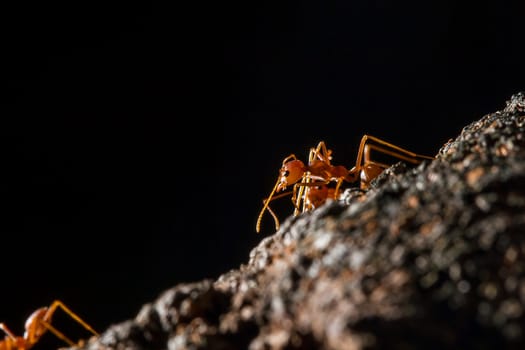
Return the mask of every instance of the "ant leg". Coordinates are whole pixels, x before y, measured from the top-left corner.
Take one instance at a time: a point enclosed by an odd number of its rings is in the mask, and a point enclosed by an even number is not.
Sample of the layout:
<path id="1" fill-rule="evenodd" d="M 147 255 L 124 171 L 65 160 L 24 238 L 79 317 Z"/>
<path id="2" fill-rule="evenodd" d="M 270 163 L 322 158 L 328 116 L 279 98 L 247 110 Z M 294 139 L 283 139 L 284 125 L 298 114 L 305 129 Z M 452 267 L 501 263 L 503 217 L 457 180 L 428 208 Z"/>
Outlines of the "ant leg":
<path id="1" fill-rule="evenodd" d="M 16 336 L 12 332 L 4 323 L 0 323 L 0 329 L 3 330 L 6 335 L 10 338 L 14 340 L 16 339 Z"/>
<path id="2" fill-rule="evenodd" d="M 325 141 L 320 141 L 314 150 L 314 148 L 311 148 L 310 153 L 310 154 L 317 155 L 321 154 L 321 156 L 325 156 L 328 155 L 328 151 L 324 142 Z M 309 160 L 313 160 L 314 159 L 313 157 Z"/>
<path id="3" fill-rule="evenodd" d="M 339 178 L 338 177 L 337 182 L 334 192 L 334 199 L 337 199 L 339 194 L 340 186 L 341 186 L 344 179 L 343 178 Z"/>
<path id="4" fill-rule="evenodd" d="M 319 184 L 314 181 L 309 173 L 304 173 L 302 180 L 294 185 L 294 189 L 299 188 L 299 195 L 296 201 L 296 210 L 293 215 L 299 215 L 299 210 L 301 207 L 301 212 L 309 211 L 311 207 L 306 199 L 310 195 L 310 191 L 309 187 L 316 186 Z M 302 202 L 302 209 L 301 206 L 301 200 Z"/>
<path id="5" fill-rule="evenodd" d="M 370 155 L 370 150 L 375 150 L 382 153 L 399 159 L 413 164 L 418 164 L 425 160 L 433 160 L 433 157 L 417 154 L 373 136 L 368 135 L 364 135 L 362 139 L 360 148 L 361 150 L 361 146 L 365 146 L 364 154 L 365 156 L 365 162 L 371 162 Z M 369 143 L 370 140 L 373 143 Z"/>
<path id="6" fill-rule="evenodd" d="M 331 150 L 327 149 L 325 144 L 322 140 L 315 149 L 313 148 L 310 149 L 309 161 L 309 165 L 316 158 L 324 162 L 328 165 L 330 165 L 331 155 Z"/>
<path id="7" fill-rule="evenodd" d="M 292 201 L 294 204 L 294 216 L 298 215 L 300 210 L 304 211 L 305 209 L 305 203 L 304 198 L 305 194 L 305 190 L 303 186 L 300 186 L 300 183 L 296 183 L 293 187 L 293 194 Z M 301 207 L 301 200 L 303 205 L 302 209 L 300 209 Z"/>
<path id="8" fill-rule="evenodd" d="M 294 188 L 298 187 L 301 194 L 297 199 L 296 204 L 297 204 L 296 211 L 293 215 L 297 215 L 300 213 L 299 209 L 302 199 L 302 207 L 301 212 L 305 212 L 312 209 L 311 205 L 307 199 L 310 194 L 310 188 L 315 187 L 321 185 L 326 185 L 331 181 L 313 181 L 309 176 L 304 180 L 307 182 L 301 182 L 294 184 Z"/>
<path id="9" fill-rule="evenodd" d="M 365 164 L 374 163 L 371 159 L 370 152 L 372 149 L 382 153 L 414 164 L 418 164 L 427 159 L 430 160 L 436 159 L 433 157 L 417 154 L 385 141 L 373 136 L 365 134 L 361 139 L 355 166 L 350 172 L 353 174 L 359 174 Z M 379 166 L 388 167 L 388 165 L 375 162 Z M 375 142 L 377 144 L 369 143 L 371 142 Z"/>
<path id="10" fill-rule="evenodd" d="M 41 326 L 42 325 L 48 330 L 53 333 L 56 337 L 60 339 L 66 343 L 70 346 L 74 346 L 75 344 L 72 340 L 67 337 L 61 332 L 57 329 L 51 325 L 52 324 L 46 321 L 42 320 L 40 322 Z"/>
<path id="11" fill-rule="evenodd" d="M 48 310 L 44 316 L 43 321 L 44 325 L 52 331 L 51 320 L 52 316 L 59 307 L 73 319 L 94 335 L 98 336 L 98 333 L 89 325 L 84 321 L 64 304 L 59 300 L 55 300 L 48 309 Z M 55 329 L 56 333 L 58 331 Z"/>
<path id="12" fill-rule="evenodd" d="M 418 164 L 427 159 L 435 159 L 433 157 L 417 154 L 385 141 L 373 136 L 368 135 L 364 135 L 361 140 L 356 165 L 352 171 L 361 174 L 361 187 L 364 188 L 368 187 L 370 181 L 379 175 L 384 169 L 388 168 L 388 164 L 377 162 L 372 160 L 370 154 L 372 149 L 376 151 L 401 160 L 414 164 Z"/>
<path id="13" fill-rule="evenodd" d="M 372 160 L 370 154 L 371 154 L 371 150 L 374 150 L 394 157 L 396 156 L 392 154 L 386 151 L 387 150 L 384 151 L 380 148 L 369 144 L 365 144 L 363 154 L 364 152 L 363 168 L 366 168 L 366 166 L 371 164 L 376 165 L 385 169 L 389 167 L 389 165 L 375 161 Z"/>

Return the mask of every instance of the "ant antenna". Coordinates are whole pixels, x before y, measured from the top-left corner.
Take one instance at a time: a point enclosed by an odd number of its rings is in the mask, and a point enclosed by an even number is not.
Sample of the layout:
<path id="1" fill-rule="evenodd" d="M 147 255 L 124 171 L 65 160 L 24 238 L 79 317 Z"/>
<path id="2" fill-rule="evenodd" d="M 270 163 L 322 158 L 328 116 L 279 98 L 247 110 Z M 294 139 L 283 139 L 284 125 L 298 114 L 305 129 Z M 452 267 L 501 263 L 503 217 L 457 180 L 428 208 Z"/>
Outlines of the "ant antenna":
<path id="1" fill-rule="evenodd" d="M 269 196 L 265 201 L 264 199 L 264 204 L 262 209 L 258 217 L 258 219 L 256 225 L 256 232 L 259 233 L 260 231 L 260 226 L 262 218 L 263 215 L 266 209 L 268 209 L 272 215 L 273 219 L 274 218 L 276 230 L 277 230 L 279 229 L 279 225 L 274 214 L 270 209 L 268 205 L 272 198 L 275 192 L 278 187 L 280 178 L 278 178 L 274 187 Z"/>

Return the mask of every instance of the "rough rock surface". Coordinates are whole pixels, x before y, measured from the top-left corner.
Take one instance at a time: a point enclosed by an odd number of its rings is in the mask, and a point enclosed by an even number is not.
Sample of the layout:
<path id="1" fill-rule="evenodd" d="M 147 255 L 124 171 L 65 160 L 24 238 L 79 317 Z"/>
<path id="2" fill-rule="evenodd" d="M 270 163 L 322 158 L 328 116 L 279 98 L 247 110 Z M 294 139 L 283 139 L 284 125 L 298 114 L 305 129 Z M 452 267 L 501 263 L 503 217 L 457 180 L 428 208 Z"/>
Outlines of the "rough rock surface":
<path id="1" fill-rule="evenodd" d="M 485 116 L 465 127 L 457 138 L 451 140 L 440 149 L 435 159 L 410 170 L 399 163 L 381 174 L 366 193 L 349 190 L 341 201 L 332 201 L 311 212 L 287 219 L 275 234 L 266 238 L 252 250 L 247 264 L 225 273 L 217 279 L 177 285 L 143 307 L 135 318 L 113 326 L 74 350 L 115 349 L 340 349 L 525 349 L 525 93 L 519 93 L 511 97 L 502 110 Z"/>

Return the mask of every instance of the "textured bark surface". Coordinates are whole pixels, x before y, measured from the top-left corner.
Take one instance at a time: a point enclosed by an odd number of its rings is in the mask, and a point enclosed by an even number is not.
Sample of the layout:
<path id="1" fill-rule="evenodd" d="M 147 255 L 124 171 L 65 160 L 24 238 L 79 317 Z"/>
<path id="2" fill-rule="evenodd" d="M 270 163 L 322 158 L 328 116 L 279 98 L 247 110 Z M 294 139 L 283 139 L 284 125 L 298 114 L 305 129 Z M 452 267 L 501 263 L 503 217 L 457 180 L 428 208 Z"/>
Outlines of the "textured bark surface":
<path id="1" fill-rule="evenodd" d="M 485 116 L 464 128 L 459 136 L 443 146 L 434 159 L 409 170 L 400 163 L 382 173 L 366 193 L 348 190 L 341 201 L 332 201 L 311 212 L 287 219 L 277 233 L 264 239 L 251 253 L 247 263 L 217 279 L 176 285 L 142 308 L 135 318 L 113 326 L 77 349 L 346 349 L 525 349 L 525 95 L 520 93 L 511 97 L 502 110 Z"/>

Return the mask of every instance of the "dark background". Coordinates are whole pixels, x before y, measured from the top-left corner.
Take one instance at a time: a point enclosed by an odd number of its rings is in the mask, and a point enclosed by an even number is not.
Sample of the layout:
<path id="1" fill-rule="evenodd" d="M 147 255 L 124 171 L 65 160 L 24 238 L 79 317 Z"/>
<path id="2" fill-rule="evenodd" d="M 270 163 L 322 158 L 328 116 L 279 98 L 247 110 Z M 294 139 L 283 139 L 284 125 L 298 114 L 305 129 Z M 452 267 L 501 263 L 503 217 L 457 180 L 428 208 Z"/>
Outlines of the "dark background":
<path id="1" fill-rule="evenodd" d="M 352 167 L 361 135 L 371 134 L 421 154 L 434 155 L 447 140 L 457 136 L 463 126 L 501 108 L 512 94 L 524 89 L 524 4 L 519 1 L 375 1 L 279 2 L 234 2 L 209 5 L 198 1 L 169 6 L 152 3 L 146 5 L 68 4 L 10 5 L 2 9 L 3 95 L 1 118 L 0 257 L 2 276 L 0 291 L 0 319 L 21 335 L 23 322 L 32 310 L 60 298 L 98 330 L 135 316 L 142 305 L 178 283 L 213 278 L 248 261 L 249 251 L 264 237 L 273 233 L 273 221 L 265 215 L 262 234 L 255 233 L 255 223 L 264 198 L 270 193 L 283 158 L 292 153 L 304 159 L 310 148 L 323 139 L 334 152 L 334 163 Z M 278 212 L 283 220 L 292 211 L 287 202 Z"/>

